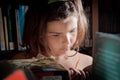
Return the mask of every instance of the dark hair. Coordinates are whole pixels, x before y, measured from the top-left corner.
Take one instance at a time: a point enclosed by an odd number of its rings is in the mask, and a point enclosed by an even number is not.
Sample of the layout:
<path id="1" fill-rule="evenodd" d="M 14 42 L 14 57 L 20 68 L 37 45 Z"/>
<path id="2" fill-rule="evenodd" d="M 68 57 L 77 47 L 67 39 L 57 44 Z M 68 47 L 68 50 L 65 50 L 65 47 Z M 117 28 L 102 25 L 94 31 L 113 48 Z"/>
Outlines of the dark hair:
<path id="1" fill-rule="evenodd" d="M 78 35 L 77 40 L 73 47 L 73 49 L 75 49 L 80 45 L 84 38 L 85 32 L 87 26 L 86 17 L 85 17 L 82 5 L 81 0 L 76 0 L 72 1 L 61 1 L 50 3 L 52 4 L 47 4 L 44 8 L 36 6 L 29 6 L 28 10 L 25 17 L 25 21 L 23 37 L 23 46 L 26 46 L 27 48 L 30 52 L 31 53 L 35 56 L 39 53 L 44 54 L 42 55 L 48 56 L 49 50 L 49 48 L 46 42 L 45 35 L 46 37 L 46 27 L 48 26 L 46 26 L 48 22 L 57 20 L 59 20 L 57 21 L 62 20 L 66 18 L 71 15 L 76 15 L 77 18 L 78 16 Z"/>

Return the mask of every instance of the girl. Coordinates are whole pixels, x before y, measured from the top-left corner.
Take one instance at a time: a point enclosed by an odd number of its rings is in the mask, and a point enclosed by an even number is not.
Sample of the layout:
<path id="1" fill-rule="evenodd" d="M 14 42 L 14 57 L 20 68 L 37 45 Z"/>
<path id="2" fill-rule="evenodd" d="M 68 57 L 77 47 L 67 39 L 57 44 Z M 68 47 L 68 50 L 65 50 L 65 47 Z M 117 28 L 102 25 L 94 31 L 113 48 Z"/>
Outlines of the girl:
<path id="1" fill-rule="evenodd" d="M 76 80 L 80 80 L 81 76 L 77 77 L 75 77 L 79 75 L 83 75 L 83 74 L 82 70 L 88 66 L 92 64 L 92 57 L 89 56 L 84 54 L 80 53 L 77 51 L 80 45 L 84 39 L 85 34 L 87 29 L 87 20 L 85 16 L 81 0 L 48 0 L 47 4 L 44 4 L 44 6 L 30 5 L 26 14 L 25 18 L 25 22 L 23 40 L 23 47 L 24 45 L 27 49 L 27 52 L 23 54 L 18 54 L 14 56 L 14 59 L 21 58 L 30 58 L 34 57 L 38 58 L 42 56 L 50 57 L 65 67 L 69 71 L 71 76 L 72 76 L 71 79 Z"/>

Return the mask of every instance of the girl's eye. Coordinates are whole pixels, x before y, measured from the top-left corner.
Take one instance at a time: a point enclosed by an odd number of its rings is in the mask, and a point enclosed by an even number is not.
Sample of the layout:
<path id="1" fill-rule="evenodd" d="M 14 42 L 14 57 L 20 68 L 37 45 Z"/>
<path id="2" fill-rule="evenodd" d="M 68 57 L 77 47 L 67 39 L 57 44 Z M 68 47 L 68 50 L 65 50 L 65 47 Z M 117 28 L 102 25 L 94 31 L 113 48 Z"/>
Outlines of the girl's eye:
<path id="1" fill-rule="evenodd" d="M 70 33 L 76 32 L 75 31 L 75 30 L 71 30 Z"/>
<path id="2" fill-rule="evenodd" d="M 57 37 L 60 35 L 53 35 L 51 36 Z"/>

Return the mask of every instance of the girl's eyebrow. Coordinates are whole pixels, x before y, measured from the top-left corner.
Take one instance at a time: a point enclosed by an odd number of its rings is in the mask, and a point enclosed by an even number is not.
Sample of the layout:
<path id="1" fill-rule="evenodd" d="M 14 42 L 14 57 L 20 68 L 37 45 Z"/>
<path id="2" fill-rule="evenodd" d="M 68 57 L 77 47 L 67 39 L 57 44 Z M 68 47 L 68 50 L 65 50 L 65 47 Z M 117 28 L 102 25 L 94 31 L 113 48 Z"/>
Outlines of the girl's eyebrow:
<path id="1" fill-rule="evenodd" d="M 48 32 L 51 34 L 62 34 L 59 32 Z"/>
<path id="2" fill-rule="evenodd" d="M 47 33 L 54 34 L 62 34 L 62 32 L 49 32 Z M 76 27 L 72 29 L 68 32 L 74 31 L 76 28 Z"/>

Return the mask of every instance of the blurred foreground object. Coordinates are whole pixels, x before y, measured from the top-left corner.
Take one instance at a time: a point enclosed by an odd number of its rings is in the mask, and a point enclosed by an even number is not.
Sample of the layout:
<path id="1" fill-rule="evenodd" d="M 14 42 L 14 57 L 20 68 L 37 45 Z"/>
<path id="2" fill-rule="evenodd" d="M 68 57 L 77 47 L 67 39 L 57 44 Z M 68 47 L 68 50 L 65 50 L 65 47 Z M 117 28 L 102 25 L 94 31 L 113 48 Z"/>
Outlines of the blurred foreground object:
<path id="1" fill-rule="evenodd" d="M 52 59 L 51 58 L 43 57 L 45 58 L 31 59 L 23 59 L 9 60 L 6 62 L 13 64 L 15 66 L 17 67 L 15 68 L 20 68 L 25 69 L 26 68 L 30 70 L 33 75 L 34 73 L 34 75 L 36 79 L 37 80 L 69 80 L 69 74 L 67 70 L 61 65 L 56 62 Z M 25 79 L 20 79 L 23 80 L 27 80 Z M 10 79 L 5 79 L 8 80 Z M 27 79 L 30 80 L 32 79 Z"/>

